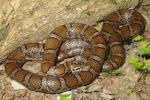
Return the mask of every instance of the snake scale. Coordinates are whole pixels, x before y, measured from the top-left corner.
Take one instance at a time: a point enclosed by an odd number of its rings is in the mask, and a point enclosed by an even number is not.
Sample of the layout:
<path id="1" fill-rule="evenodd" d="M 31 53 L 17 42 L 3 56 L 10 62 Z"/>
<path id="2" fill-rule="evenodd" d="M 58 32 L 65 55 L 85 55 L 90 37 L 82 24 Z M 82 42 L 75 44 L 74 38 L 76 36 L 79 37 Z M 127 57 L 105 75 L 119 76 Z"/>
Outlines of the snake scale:
<path id="1" fill-rule="evenodd" d="M 29 89 L 35 91 L 45 93 L 59 93 L 63 92 L 77 88 L 81 86 L 87 85 L 93 82 L 102 70 L 107 70 L 119 68 L 121 66 L 122 66 L 125 60 L 125 50 L 122 42 L 127 40 L 137 35 L 138 34 L 142 34 L 144 31 L 146 23 L 144 17 L 135 9 L 120 9 L 120 10 L 113 12 L 106 17 L 105 17 L 103 21 L 103 25 L 101 31 L 99 31 L 93 27 L 82 23 L 68 23 L 57 27 L 53 30 L 48 38 L 47 38 L 45 43 L 31 43 L 25 44 L 17 48 L 10 53 L 7 57 L 4 63 L 5 71 L 10 78 L 17 81 L 25 86 Z M 39 75 L 31 72 L 27 70 L 23 69 L 23 65 L 29 61 L 40 61 L 41 65 L 41 71 L 45 74 Z M 108 60 L 106 62 L 106 53 L 107 49 L 109 52 Z"/>

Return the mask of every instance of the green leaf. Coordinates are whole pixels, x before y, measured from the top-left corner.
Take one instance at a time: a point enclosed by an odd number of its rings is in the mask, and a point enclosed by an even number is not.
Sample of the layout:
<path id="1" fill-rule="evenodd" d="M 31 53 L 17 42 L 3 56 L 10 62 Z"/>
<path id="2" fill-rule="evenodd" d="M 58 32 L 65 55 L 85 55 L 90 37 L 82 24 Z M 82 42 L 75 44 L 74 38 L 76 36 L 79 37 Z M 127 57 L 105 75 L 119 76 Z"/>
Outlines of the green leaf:
<path id="1" fill-rule="evenodd" d="M 144 65 L 143 69 L 147 69 L 150 68 L 150 59 L 146 60 L 144 60 Z"/>
<path id="2" fill-rule="evenodd" d="M 143 65 L 143 63 L 139 61 L 139 59 L 135 57 L 131 57 L 129 61 L 130 64 L 133 65 L 134 68 L 138 69 L 142 69 Z"/>
<path id="3" fill-rule="evenodd" d="M 60 94 L 59 93 L 60 100 L 71 100 L 71 92 L 65 92 Z"/>
<path id="4" fill-rule="evenodd" d="M 147 54 L 145 55 L 150 54 L 150 47 L 148 47 L 150 44 L 148 42 L 142 41 L 141 41 L 139 46 L 138 49 L 139 53 L 142 54 Z"/>
<path id="5" fill-rule="evenodd" d="M 140 54 L 142 54 L 143 56 L 143 54 L 147 55 L 150 54 L 150 48 L 141 48 L 139 47 L 138 49 Z"/>
<path id="6" fill-rule="evenodd" d="M 71 100 L 71 98 L 67 97 L 60 97 L 60 100 Z"/>
<path id="7" fill-rule="evenodd" d="M 142 48 L 146 48 L 149 44 L 149 43 L 145 41 L 141 41 L 140 44 L 141 49 Z"/>
<path id="8" fill-rule="evenodd" d="M 142 40 L 142 36 L 138 35 L 132 39 L 132 42 L 134 42 Z"/>
<path id="9" fill-rule="evenodd" d="M 128 88 L 127 93 L 129 95 L 134 92 L 134 89 L 132 88 Z"/>

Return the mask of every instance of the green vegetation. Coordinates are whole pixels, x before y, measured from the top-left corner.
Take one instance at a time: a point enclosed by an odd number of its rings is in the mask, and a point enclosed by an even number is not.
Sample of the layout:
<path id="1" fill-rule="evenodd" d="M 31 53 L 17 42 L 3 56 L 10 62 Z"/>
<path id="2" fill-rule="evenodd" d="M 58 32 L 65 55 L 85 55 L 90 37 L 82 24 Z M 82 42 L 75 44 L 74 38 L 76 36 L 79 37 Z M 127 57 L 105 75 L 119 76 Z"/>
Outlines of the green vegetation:
<path id="1" fill-rule="evenodd" d="M 117 3 L 117 1 L 115 0 L 110 0 L 110 4 L 111 3 L 116 5 Z"/>
<path id="2" fill-rule="evenodd" d="M 136 37 L 132 40 L 135 41 L 141 40 L 138 46 L 137 48 L 138 50 L 138 52 L 137 52 L 139 56 L 134 56 L 129 59 L 129 63 L 132 65 L 133 65 L 134 68 L 142 72 L 143 72 L 149 68 L 150 68 L 150 58 L 146 59 L 145 58 L 141 59 L 142 54 L 144 56 L 150 56 L 150 43 L 147 42 L 143 40 L 142 41 L 139 35 L 138 37 Z"/>
<path id="3" fill-rule="evenodd" d="M 127 93 L 129 95 L 133 93 L 134 91 L 134 89 L 132 88 L 128 88 Z"/>
<path id="4" fill-rule="evenodd" d="M 136 37 L 132 39 L 132 43 L 133 42 L 141 41 L 143 38 L 139 35 L 136 36 Z"/>
<path id="5" fill-rule="evenodd" d="M 139 46 L 138 49 L 139 53 L 142 55 L 150 55 L 150 46 L 149 48 L 150 44 L 150 43 L 143 41 L 141 41 Z"/>
<path id="6" fill-rule="evenodd" d="M 124 74 L 124 72 L 120 69 L 115 69 L 117 70 L 113 70 L 105 71 L 104 70 L 103 75 L 107 77 L 110 76 L 123 76 Z"/>
<path id="7" fill-rule="evenodd" d="M 66 92 L 59 94 L 59 98 L 61 99 L 58 100 L 72 100 L 71 97 L 71 92 Z"/>

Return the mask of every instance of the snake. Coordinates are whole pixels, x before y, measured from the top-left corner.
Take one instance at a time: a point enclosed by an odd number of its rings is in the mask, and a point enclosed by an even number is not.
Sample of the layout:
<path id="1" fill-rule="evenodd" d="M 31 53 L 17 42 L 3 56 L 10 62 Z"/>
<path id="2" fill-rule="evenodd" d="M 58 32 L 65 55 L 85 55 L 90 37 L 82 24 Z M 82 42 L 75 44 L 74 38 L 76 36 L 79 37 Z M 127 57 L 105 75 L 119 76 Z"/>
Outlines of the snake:
<path id="1" fill-rule="evenodd" d="M 57 27 L 51 32 L 48 38 L 46 38 L 46 41 L 42 43 L 41 42 L 37 43 L 30 43 L 24 44 L 16 48 L 10 53 L 8 55 L 4 63 L 5 69 L 6 74 L 12 79 L 20 83 L 29 89 L 33 91 L 51 94 L 61 93 L 67 91 L 78 88 L 78 87 L 85 86 L 92 83 L 99 75 L 102 70 L 111 70 L 116 69 L 123 65 L 125 61 L 126 55 L 124 47 L 123 42 L 128 40 L 134 37 L 139 34 L 143 34 L 145 29 L 146 22 L 143 16 L 135 9 L 121 9 L 111 13 L 104 18 L 102 28 L 100 32 L 92 26 L 83 23 L 73 22 L 64 24 Z M 40 62 L 41 66 L 41 74 L 34 73 L 23 68 L 26 63 L 31 61 L 35 61 Z"/>

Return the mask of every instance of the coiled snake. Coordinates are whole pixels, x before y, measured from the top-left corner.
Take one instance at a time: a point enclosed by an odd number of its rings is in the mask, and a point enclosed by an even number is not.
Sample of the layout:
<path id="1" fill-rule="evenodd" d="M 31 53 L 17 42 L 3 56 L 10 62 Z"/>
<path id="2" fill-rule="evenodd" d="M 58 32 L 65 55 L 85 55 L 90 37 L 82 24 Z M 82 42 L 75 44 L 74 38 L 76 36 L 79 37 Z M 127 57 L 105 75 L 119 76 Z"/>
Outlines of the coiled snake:
<path id="1" fill-rule="evenodd" d="M 81 86 L 91 84 L 99 74 L 103 68 L 105 70 L 115 69 L 119 67 L 124 63 L 125 59 L 125 50 L 123 46 L 122 42 L 138 34 L 142 34 L 144 31 L 146 22 L 142 15 L 135 9 L 121 9 L 110 14 L 104 19 L 102 28 L 100 32 L 91 26 L 85 24 L 79 23 L 69 23 L 62 25 L 58 27 L 53 30 L 48 38 L 47 38 L 45 43 L 31 43 L 25 44 L 17 48 L 10 53 L 6 59 L 4 64 L 6 72 L 10 78 L 15 80 L 21 83 L 29 89 L 35 91 L 46 93 L 59 93 L 77 88 Z M 41 62 L 41 71 L 46 74 L 39 75 L 30 72 L 22 68 L 24 64 L 28 61 L 36 61 L 36 60 Z M 109 54 L 108 61 L 104 63 L 106 59 L 106 50 L 109 50 Z"/>

